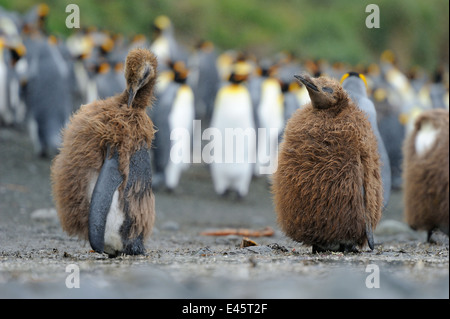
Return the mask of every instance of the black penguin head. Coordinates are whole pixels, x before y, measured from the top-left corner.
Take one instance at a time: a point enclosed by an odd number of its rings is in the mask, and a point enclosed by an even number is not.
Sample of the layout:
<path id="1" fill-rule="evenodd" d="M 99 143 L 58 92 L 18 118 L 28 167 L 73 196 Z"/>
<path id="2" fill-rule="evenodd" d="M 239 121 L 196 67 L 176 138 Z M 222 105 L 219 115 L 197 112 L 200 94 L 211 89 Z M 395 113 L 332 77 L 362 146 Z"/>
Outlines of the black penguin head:
<path id="1" fill-rule="evenodd" d="M 156 17 L 152 25 L 153 34 L 154 38 L 156 38 L 160 36 L 165 32 L 169 31 L 172 27 L 172 24 L 170 19 L 165 15 L 161 15 L 157 17 Z"/>
<path id="2" fill-rule="evenodd" d="M 244 55 L 242 54 L 236 59 L 238 60 L 234 63 L 232 71 L 228 79 L 230 83 L 234 84 L 238 84 L 243 82 L 247 80 L 251 71 L 251 66 L 247 61 Z"/>
<path id="3" fill-rule="evenodd" d="M 367 93 L 368 85 L 366 79 L 364 75 L 357 72 L 356 72 L 350 71 L 352 72 L 348 72 L 341 77 L 340 83 L 345 90 L 354 94 L 362 96 L 367 97 Z"/>
<path id="4" fill-rule="evenodd" d="M 230 74 L 229 78 L 229 82 L 233 84 L 239 84 L 246 80 L 247 78 L 247 76 L 245 75 L 238 74 L 234 72 Z"/>
<path id="5" fill-rule="evenodd" d="M 189 72 L 188 68 L 187 68 L 185 63 L 182 61 L 177 61 L 173 62 L 171 61 L 170 60 L 169 65 L 172 70 L 174 74 L 174 82 L 183 84 L 186 83 Z"/>
<path id="6" fill-rule="evenodd" d="M 313 78 L 306 74 L 300 75 L 293 75 L 300 83 L 304 84 L 309 94 L 311 101 L 312 106 L 317 109 L 328 109 L 341 104 L 342 101 L 348 98 L 346 93 L 338 82 L 330 78 L 325 77 Z"/>
<path id="7" fill-rule="evenodd" d="M 131 106 L 135 96 L 138 91 L 149 82 L 153 82 L 156 80 L 157 72 L 157 60 L 155 55 L 151 51 L 144 49 L 138 48 L 130 51 L 126 59 L 125 66 L 125 75 L 127 87 L 128 94 L 128 106 Z"/>

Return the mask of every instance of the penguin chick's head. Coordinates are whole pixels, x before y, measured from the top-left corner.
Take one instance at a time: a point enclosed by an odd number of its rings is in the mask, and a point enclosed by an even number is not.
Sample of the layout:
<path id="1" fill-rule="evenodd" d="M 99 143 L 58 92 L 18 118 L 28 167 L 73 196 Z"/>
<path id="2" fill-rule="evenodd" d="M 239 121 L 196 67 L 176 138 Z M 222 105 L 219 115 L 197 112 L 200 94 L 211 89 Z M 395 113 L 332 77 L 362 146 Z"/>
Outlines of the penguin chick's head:
<path id="1" fill-rule="evenodd" d="M 144 49 L 138 48 L 130 51 L 127 56 L 125 64 L 125 77 L 127 86 L 128 96 L 128 107 L 130 107 L 133 103 L 134 98 L 140 89 L 145 86 L 149 83 L 154 83 L 156 79 L 157 75 L 157 60 L 155 55 L 151 51 Z"/>
<path id="2" fill-rule="evenodd" d="M 333 107 L 337 105 L 341 105 L 342 102 L 348 99 L 348 95 L 347 94 L 340 84 L 336 81 L 326 77 L 313 78 L 307 74 L 295 75 L 294 76 L 300 83 L 304 84 L 309 94 L 311 101 L 312 106 L 317 109 L 328 109 Z"/>

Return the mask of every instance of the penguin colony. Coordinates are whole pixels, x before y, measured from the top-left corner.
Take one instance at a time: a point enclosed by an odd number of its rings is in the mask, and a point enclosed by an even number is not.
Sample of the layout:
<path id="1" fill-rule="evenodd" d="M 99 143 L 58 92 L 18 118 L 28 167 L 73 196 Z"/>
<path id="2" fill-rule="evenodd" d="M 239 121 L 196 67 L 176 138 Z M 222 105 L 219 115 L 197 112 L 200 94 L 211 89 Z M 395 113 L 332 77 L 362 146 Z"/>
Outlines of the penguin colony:
<path id="1" fill-rule="evenodd" d="M 84 239 L 89 239 L 91 245 L 94 250 L 101 253 L 105 252 L 114 256 L 121 253 L 134 255 L 144 253 L 144 243 L 152 229 L 155 216 L 153 195 L 151 185 L 151 168 L 149 150 L 154 134 L 153 124 L 146 112 L 146 107 L 150 106 L 157 73 L 157 59 L 150 51 L 143 49 L 133 49 L 127 56 L 125 70 L 127 90 L 105 100 L 99 100 L 81 107 L 64 130 L 62 146 L 51 167 L 51 176 L 53 184 L 53 193 L 57 210 L 63 229 L 70 235 L 76 235 Z"/>
<path id="2" fill-rule="evenodd" d="M 22 16 L 0 8 L 0 126 L 27 127 L 37 154 L 52 159 L 64 145 L 60 133 L 63 128 L 79 120 L 69 117 L 76 112 L 84 113 L 80 105 L 93 103 L 103 105 L 98 99 L 106 99 L 117 94 L 122 95 L 127 88 L 124 62 L 128 53 L 135 48 L 144 47 L 155 53 L 159 62 L 154 94 L 154 107 L 146 110 L 157 126 L 152 144 L 150 131 L 143 130 L 140 136 L 145 136 L 146 148 L 150 148 L 153 172 L 152 188 L 175 189 L 188 166 L 170 166 L 170 133 L 176 125 L 191 130 L 189 122 L 194 107 L 194 119 L 202 119 L 202 129 L 210 127 L 222 127 L 228 114 L 223 107 L 220 115 L 217 106 L 225 95 L 217 93 L 237 81 L 232 72 L 239 69 L 244 79 L 238 84 L 243 96 L 250 95 L 252 119 L 246 115 L 246 123 L 230 123 L 231 127 L 250 127 L 256 129 L 275 125 L 279 131 L 279 142 L 283 140 L 288 121 L 311 101 L 308 87 L 292 75 L 307 72 L 318 78 L 322 75 L 338 80 L 352 69 L 359 72 L 349 76 L 341 83 L 356 106 L 366 113 L 377 142 L 383 188 L 383 208 L 389 203 L 390 189 L 397 190 L 403 188 L 406 196 L 420 198 L 423 189 L 411 182 L 418 169 L 410 170 L 418 157 L 410 155 L 415 146 L 411 139 L 430 141 L 427 136 L 436 136 L 436 144 L 443 136 L 429 133 L 430 123 L 423 126 L 415 122 L 422 112 L 432 109 L 449 109 L 448 70 L 441 69 L 430 79 L 417 72 L 402 73 L 396 64 L 394 54 L 387 49 L 380 57 L 380 62 L 364 68 L 347 66 L 341 63 L 330 64 L 323 60 L 301 62 L 289 53 L 282 52 L 271 58 L 258 59 L 251 55 L 232 50 L 219 53 L 210 41 L 201 41 L 190 51 L 176 41 L 174 26 L 168 17 L 160 16 L 154 20 L 151 32 L 154 36 L 149 41 L 145 35 L 139 34 L 130 39 L 94 28 L 78 30 L 66 40 L 49 34 L 45 27 L 51 9 L 43 4 L 34 7 Z M 81 182 L 94 192 L 96 175 L 105 167 L 112 168 L 118 162 L 116 171 L 133 175 L 127 160 L 132 162 L 145 154 L 134 149 L 116 149 L 104 141 L 96 147 L 92 146 L 96 173 Z M 228 184 L 214 187 L 222 195 L 225 189 L 235 190 L 241 198 L 251 189 L 251 181 L 258 173 L 256 161 L 252 176 L 241 174 L 245 179 L 239 187 L 214 177 L 216 168 L 210 164 L 212 185 Z M 350 250 L 367 242 L 370 231 L 370 226 L 363 237 L 361 230 L 355 238 L 343 244 L 322 243 L 315 246 L 318 250 L 328 248 Z M 409 208 L 405 213 L 405 218 L 413 228 L 430 231 L 430 223 L 424 226 L 427 215 L 416 210 L 416 218 Z M 87 214 L 71 227 L 74 235 L 89 236 Z M 434 161 L 439 161 L 434 146 L 423 153 L 429 166 L 440 166 Z M 437 221 L 433 227 L 445 231 L 445 225 Z M 88 196 L 83 196 L 84 213 L 88 208 Z M 118 191 L 123 192 L 128 186 L 125 178 Z M 110 250 L 104 249 L 114 255 L 120 251 L 117 247 Z M 377 214 L 373 213 L 372 230 L 376 224 Z M 176 71 L 175 65 L 183 65 L 184 71 Z M 132 100 L 132 106 L 141 101 L 137 94 L 137 100 Z M 366 80 L 365 90 L 361 76 L 362 72 Z M 427 186 L 429 190 L 436 190 L 439 186 Z M 134 107 L 122 109 L 134 113 Z M 266 103 L 266 98 L 271 98 L 274 104 Z M 363 228 L 363 223 L 358 223 L 359 231 Z M 65 136 L 69 135 L 70 129 L 65 129 Z M 166 178 L 169 171 L 172 178 Z"/>
<path id="3" fill-rule="evenodd" d="M 377 142 L 369 122 L 364 113 L 358 109 L 338 82 L 324 77 L 314 79 L 305 74 L 297 77 L 301 83 L 307 87 L 312 102 L 294 113 L 286 125 L 283 141 L 280 146 L 278 168 L 273 177 L 273 188 L 275 208 L 279 225 L 288 236 L 297 241 L 313 246 L 313 252 L 328 250 L 353 252 L 367 243 L 372 250 L 374 248 L 373 231 L 381 218 L 382 196 L 382 186 Z"/>

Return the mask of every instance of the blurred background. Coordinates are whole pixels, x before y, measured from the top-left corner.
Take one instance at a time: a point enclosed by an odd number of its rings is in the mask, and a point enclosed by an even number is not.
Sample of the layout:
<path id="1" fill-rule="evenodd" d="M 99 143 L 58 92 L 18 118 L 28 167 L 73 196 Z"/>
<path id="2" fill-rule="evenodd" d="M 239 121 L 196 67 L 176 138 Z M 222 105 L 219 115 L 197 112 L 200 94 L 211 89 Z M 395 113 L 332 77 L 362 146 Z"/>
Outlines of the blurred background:
<path id="1" fill-rule="evenodd" d="M 391 186 L 387 186 L 384 226 L 380 224 L 375 235 L 384 236 L 376 254 L 351 256 L 357 269 L 370 259 L 400 270 L 400 276 L 382 283 L 391 294 L 381 291 L 377 296 L 448 296 L 448 245 L 428 245 L 403 222 L 402 171 L 402 144 L 417 115 L 429 109 L 449 109 L 449 1 L 445 0 L 338 0 L 126 0 L 88 0 L 68 1 L 0 0 L 0 235 L 1 257 L 0 282 L 9 284 L 0 293 L 22 296 L 67 296 L 68 290 L 54 276 L 69 262 L 89 259 L 87 265 L 93 278 L 100 272 L 106 280 L 99 282 L 100 294 L 96 288 L 79 296 L 122 296 L 106 282 L 115 283 L 120 276 L 125 279 L 124 292 L 140 287 L 146 294 L 152 287 L 164 287 L 162 296 L 223 296 L 224 286 L 230 296 L 255 296 L 254 291 L 272 296 L 308 296 L 311 289 L 321 296 L 325 290 L 340 298 L 350 295 L 364 298 L 370 291 L 354 280 L 335 274 L 336 266 L 350 266 L 349 257 L 308 255 L 309 247 L 288 254 L 271 253 L 257 255 L 258 268 L 251 257 L 232 254 L 241 237 L 213 238 L 197 235 L 203 229 L 222 227 L 275 228 L 275 237 L 258 238 L 260 245 L 276 242 L 289 247 L 293 244 L 280 236 L 273 207 L 269 176 L 258 176 L 257 171 L 236 190 L 238 196 L 223 196 L 218 186 L 221 182 L 206 163 L 193 155 L 191 165 L 176 165 L 168 159 L 171 147 L 170 132 L 179 126 L 193 133 L 193 119 L 201 120 L 201 128 L 278 128 L 280 142 L 284 126 L 292 114 L 310 100 L 306 89 L 293 79 L 295 74 L 306 72 L 313 76 L 328 76 L 340 80 L 347 71 L 363 73 L 367 93 L 377 112 L 377 124 L 388 155 L 384 167 L 390 168 Z M 89 247 L 63 233 L 54 207 L 51 189 L 50 164 L 61 142 L 60 133 L 72 114 L 82 105 L 123 92 L 125 85 L 123 70 L 125 58 L 129 50 L 136 47 L 148 47 L 157 54 L 160 68 L 155 102 L 148 112 L 158 129 L 153 146 L 153 187 L 156 193 L 156 228 L 149 247 L 150 259 L 143 259 L 143 263 L 153 262 L 178 278 L 188 278 L 187 291 L 168 285 L 165 279 L 155 286 L 152 275 L 130 272 L 128 262 L 123 262 L 123 267 L 88 252 Z M 379 8 L 380 28 L 366 28 L 367 5 L 375 2 Z M 240 277 L 243 269 L 249 278 L 259 269 L 274 281 L 256 287 Z M 250 97 L 245 105 L 239 102 L 238 116 L 229 112 L 235 105 L 233 94 L 225 94 L 232 85 Z M 68 28 L 65 22 L 75 23 L 74 11 L 65 9 L 71 3 L 78 4 L 80 28 Z M 312 282 L 292 281 L 292 269 Z M 190 294 L 198 286 L 194 280 L 205 283 L 205 293 Z M 333 281 L 317 285 L 316 278 L 326 279 L 324 270 L 333 276 Z M 224 277 L 216 285 L 202 279 Z M 50 282 L 47 291 L 29 283 L 45 285 Z M 227 105 L 219 116 L 216 105 Z M 438 294 L 426 295 L 437 286 Z M 262 261 L 259 257 L 267 257 L 267 269 Z M 408 279 L 420 281 L 413 287 Z M 222 246 L 227 253 L 220 258 Z M 310 257 L 319 262 L 310 264 Z"/>
<path id="2" fill-rule="evenodd" d="M 232 0 L 215 1 L 195 0 L 180 1 L 168 0 L 91 1 L 87 0 L 67 1 L 54 1 L 46 1 L 50 9 L 47 24 L 50 33 L 68 37 L 74 30 L 66 29 L 65 22 L 68 13 L 64 12 L 67 4 L 76 3 L 80 9 L 82 27 L 95 27 L 130 37 L 140 33 L 150 38 L 152 22 L 159 15 L 164 14 L 171 18 L 178 40 L 186 45 L 191 46 L 203 39 L 212 41 L 222 50 L 230 49 L 247 50 L 262 55 L 270 55 L 283 50 L 291 51 L 299 58 L 326 59 L 332 62 L 347 62 L 352 64 L 378 62 L 381 53 L 386 49 L 392 49 L 398 57 L 400 67 L 406 70 L 415 65 L 421 66 L 431 72 L 442 63 L 449 62 L 449 2 L 443 0 L 419 1 L 415 0 L 373 1 L 290 0 L 270 1 L 250 0 L 246 1 Z M 1 0 L 0 4 L 5 9 L 22 14 L 41 2 L 33 0 Z M 376 3 L 380 9 L 380 29 L 366 29 L 365 20 L 369 13 L 365 13 L 366 5 Z"/>
<path id="3" fill-rule="evenodd" d="M 449 2 L 441 0 L 423 1 L 378 1 L 380 28 L 367 28 L 366 19 L 373 12 L 365 12 L 371 1 L 292 0 L 268 1 L 255 0 L 189 1 L 162 0 L 96 1 L 78 1 L 80 28 L 68 28 L 66 22 L 74 23 L 73 12 L 65 8 L 74 1 L 0 0 L 0 126 L 27 129 L 37 155 L 51 159 L 56 153 L 60 143 L 60 130 L 80 105 L 124 91 L 123 63 L 127 53 L 133 47 L 148 47 L 158 55 L 160 70 L 156 102 L 150 115 L 159 130 L 155 140 L 155 186 L 164 184 L 168 161 L 169 132 L 174 128 L 169 116 L 187 120 L 176 124 L 192 131 L 192 119 L 202 119 L 207 127 L 212 121 L 217 92 L 231 83 L 244 85 L 251 95 L 253 118 L 247 126 L 260 127 L 277 127 L 281 133 L 291 113 L 309 101 L 305 88 L 294 80 L 293 75 L 305 71 L 314 76 L 324 75 L 340 79 L 347 71 L 356 71 L 365 75 L 367 92 L 378 112 L 378 123 L 390 160 L 393 188 L 401 188 L 401 145 L 416 116 L 426 109 L 437 108 L 448 109 L 449 57 Z M 175 98 L 180 87 L 189 87 L 184 103 L 193 111 L 176 115 Z M 266 102 L 262 84 L 267 78 L 278 86 L 270 94 L 273 101 Z M 171 189 L 176 188 L 183 167 L 178 170 L 164 185 Z M 280 103 L 282 114 L 263 109 L 263 104 L 276 106 Z"/>

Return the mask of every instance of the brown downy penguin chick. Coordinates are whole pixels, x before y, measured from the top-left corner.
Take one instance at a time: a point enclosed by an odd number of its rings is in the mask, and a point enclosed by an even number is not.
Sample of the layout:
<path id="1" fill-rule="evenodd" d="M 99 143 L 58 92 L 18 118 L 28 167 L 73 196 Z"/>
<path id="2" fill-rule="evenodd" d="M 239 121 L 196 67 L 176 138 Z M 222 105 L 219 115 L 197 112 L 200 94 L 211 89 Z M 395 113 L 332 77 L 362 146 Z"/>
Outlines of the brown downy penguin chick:
<path id="1" fill-rule="evenodd" d="M 272 188 L 278 223 L 287 236 L 296 241 L 312 246 L 312 253 L 329 250 L 334 251 L 355 252 L 367 243 L 372 251 L 374 246 L 373 231 L 381 218 L 383 195 L 377 142 L 367 117 L 352 101 L 337 81 L 325 77 L 313 78 L 307 75 L 295 76 L 307 88 L 311 101 L 301 109 L 297 110 L 288 121 L 279 151 L 278 168 L 274 175 Z"/>
<path id="2" fill-rule="evenodd" d="M 51 174 L 54 200 L 63 229 L 70 235 L 75 235 L 83 239 L 89 239 L 92 248 L 99 253 L 105 252 L 111 256 L 119 254 L 128 254 L 132 255 L 145 253 L 144 242 L 151 232 L 155 219 L 154 198 L 151 186 L 151 165 L 149 151 L 154 134 L 153 123 L 146 113 L 146 107 L 152 105 L 153 91 L 157 76 L 157 61 L 153 53 L 144 49 L 132 49 L 126 58 L 125 75 L 127 86 L 125 92 L 103 100 L 98 100 L 83 106 L 75 113 L 62 133 L 63 141 L 60 151 L 52 163 Z"/>
<path id="3" fill-rule="evenodd" d="M 441 109 L 433 109 L 422 113 L 415 121 L 413 131 L 406 137 L 403 147 L 404 160 L 403 165 L 404 197 L 404 216 L 407 223 L 415 230 L 425 230 L 429 233 L 427 240 L 430 241 L 432 233 L 437 228 L 449 235 L 449 111 Z"/>

